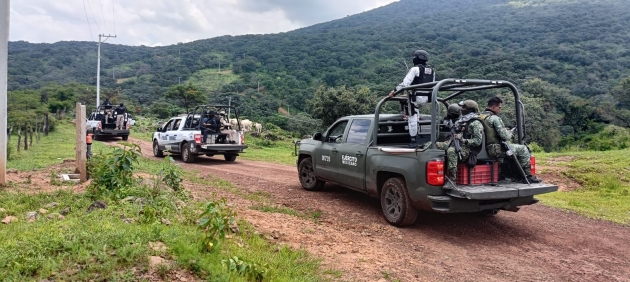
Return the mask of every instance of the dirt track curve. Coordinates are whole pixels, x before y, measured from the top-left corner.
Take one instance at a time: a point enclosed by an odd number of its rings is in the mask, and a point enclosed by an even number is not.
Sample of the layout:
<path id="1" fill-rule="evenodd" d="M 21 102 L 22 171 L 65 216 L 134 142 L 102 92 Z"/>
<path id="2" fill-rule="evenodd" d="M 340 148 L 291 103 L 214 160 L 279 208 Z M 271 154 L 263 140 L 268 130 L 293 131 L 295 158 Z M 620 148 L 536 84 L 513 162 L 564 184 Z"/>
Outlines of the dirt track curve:
<path id="1" fill-rule="evenodd" d="M 203 174 L 225 179 L 242 191 L 268 193 L 275 204 L 301 211 L 322 211 L 318 222 L 283 214 L 261 212 L 248 208 L 254 204 L 234 195 L 227 197 L 235 206 L 240 217 L 249 221 L 263 234 L 278 234 L 278 243 L 305 249 L 323 259 L 324 267 L 341 270 L 343 274 L 337 279 L 344 281 L 462 281 L 630 281 L 630 227 L 607 222 L 594 220 L 539 204 L 522 208 L 518 213 L 502 212 L 494 217 L 485 218 L 471 215 L 443 214 L 421 214 L 413 227 L 396 228 L 388 224 L 383 217 L 378 200 L 337 186 L 327 185 L 323 191 L 309 192 L 301 189 L 295 167 L 240 159 L 228 164 L 220 157 L 199 157 L 196 164 L 184 164 L 179 157 L 174 158 L 185 167 L 198 170 Z M 152 158 L 151 143 L 131 138 L 132 143 L 140 143 L 144 154 Z M 191 188 L 197 195 L 206 193 L 212 188 L 197 186 Z"/>

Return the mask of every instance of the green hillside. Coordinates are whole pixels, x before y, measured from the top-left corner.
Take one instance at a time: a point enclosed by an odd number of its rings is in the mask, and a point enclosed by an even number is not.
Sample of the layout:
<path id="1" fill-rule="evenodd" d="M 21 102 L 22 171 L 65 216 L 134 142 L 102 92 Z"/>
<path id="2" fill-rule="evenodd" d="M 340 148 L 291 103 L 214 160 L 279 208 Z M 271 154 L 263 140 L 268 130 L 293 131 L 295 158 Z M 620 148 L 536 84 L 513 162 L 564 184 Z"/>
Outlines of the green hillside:
<path id="1" fill-rule="evenodd" d="M 439 79 L 452 77 L 465 78 L 507 79 L 516 83 L 525 93 L 531 118 L 529 140 L 538 142 L 548 149 L 556 149 L 565 137 L 578 141 L 586 133 L 601 130 L 604 123 L 630 127 L 630 17 L 630 0 L 459 0 L 443 1 L 421 0 L 403 0 L 374 10 L 282 34 L 227 36 L 162 47 L 128 46 L 105 44 L 102 48 L 102 63 L 101 81 L 104 87 L 119 89 L 123 97 L 142 107 L 158 102 L 165 102 L 162 97 L 168 87 L 182 81 L 200 83 L 211 101 L 226 102 L 230 96 L 247 116 L 262 119 L 275 113 L 278 106 L 285 105 L 316 117 L 320 114 L 311 110 L 308 102 L 320 86 L 337 88 L 367 86 L 374 96 L 382 96 L 398 84 L 406 72 L 405 61 L 410 65 L 412 51 L 421 47 L 429 51 Z M 10 47 L 9 90 L 35 89 L 50 83 L 95 83 L 96 46 L 91 42 L 60 42 L 52 44 L 32 44 L 25 42 L 11 42 Z M 232 75 L 220 79 L 207 75 L 210 70 L 217 70 L 220 63 L 222 70 L 231 69 Z M 551 131 L 535 132 L 538 127 L 550 127 Z"/>

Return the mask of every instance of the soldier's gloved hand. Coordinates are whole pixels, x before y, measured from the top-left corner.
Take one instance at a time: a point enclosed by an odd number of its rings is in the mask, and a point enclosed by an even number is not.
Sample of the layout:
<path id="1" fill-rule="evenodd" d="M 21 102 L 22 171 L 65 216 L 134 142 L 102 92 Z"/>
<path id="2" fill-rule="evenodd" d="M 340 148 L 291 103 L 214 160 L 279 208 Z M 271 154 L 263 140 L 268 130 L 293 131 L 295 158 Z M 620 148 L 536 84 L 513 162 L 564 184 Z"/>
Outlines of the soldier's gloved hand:
<path id="1" fill-rule="evenodd" d="M 389 97 L 393 97 L 395 92 L 395 90 L 392 90 L 388 95 Z"/>

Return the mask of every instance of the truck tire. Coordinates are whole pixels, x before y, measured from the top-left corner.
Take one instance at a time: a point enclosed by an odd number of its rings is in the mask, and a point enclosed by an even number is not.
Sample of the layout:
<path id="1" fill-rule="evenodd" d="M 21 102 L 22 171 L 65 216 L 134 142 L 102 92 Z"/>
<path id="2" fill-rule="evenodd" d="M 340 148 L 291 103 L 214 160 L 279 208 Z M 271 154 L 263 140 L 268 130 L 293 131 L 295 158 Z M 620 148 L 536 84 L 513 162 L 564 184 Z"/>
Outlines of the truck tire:
<path id="1" fill-rule="evenodd" d="M 191 152 L 189 143 L 186 143 L 182 144 L 182 160 L 186 163 L 193 163 L 195 160 L 195 154 L 194 154 Z"/>
<path id="2" fill-rule="evenodd" d="M 300 162 L 298 166 L 299 178 L 301 185 L 305 190 L 311 191 L 315 191 L 320 190 L 324 187 L 326 181 L 319 180 L 315 174 L 314 169 L 312 163 L 312 159 L 309 157 L 304 159 Z"/>
<path id="3" fill-rule="evenodd" d="M 153 145 L 153 153 L 155 157 L 162 157 L 164 156 L 163 151 L 159 149 L 159 144 L 158 146 L 157 140 L 154 140 Z"/>
<path id="4" fill-rule="evenodd" d="M 128 135 L 124 135 L 123 137 L 122 135 L 122 140 L 125 141 L 127 141 L 129 136 Z"/>
<path id="5" fill-rule="evenodd" d="M 237 156 L 238 155 L 231 154 L 228 154 L 224 155 L 224 157 L 225 161 L 230 162 L 236 161 L 235 160 Z"/>
<path id="6" fill-rule="evenodd" d="M 382 210 L 387 221 L 391 224 L 397 226 L 405 226 L 413 224 L 416 220 L 418 213 L 417 209 L 413 206 L 409 197 L 406 184 L 403 178 L 399 177 L 393 177 L 384 182 L 382 187 L 380 199 Z"/>

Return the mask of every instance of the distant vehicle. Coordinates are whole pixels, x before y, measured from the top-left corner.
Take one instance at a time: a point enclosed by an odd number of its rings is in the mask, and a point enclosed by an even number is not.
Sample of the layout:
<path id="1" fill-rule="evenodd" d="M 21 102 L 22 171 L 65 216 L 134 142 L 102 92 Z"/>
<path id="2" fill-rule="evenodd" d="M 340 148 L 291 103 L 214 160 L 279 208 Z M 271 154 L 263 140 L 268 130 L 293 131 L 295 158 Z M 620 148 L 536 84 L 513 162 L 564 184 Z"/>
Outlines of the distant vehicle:
<path id="1" fill-rule="evenodd" d="M 403 114 L 409 106 L 406 97 L 385 97 L 378 103 L 374 114 L 343 117 L 338 120 L 324 133 L 316 133 L 310 138 L 298 142 L 299 149 L 297 163 L 299 181 L 305 190 L 318 190 L 324 187 L 325 182 L 335 183 L 380 199 L 382 210 L 387 221 L 392 225 L 401 226 L 413 224 L 418 216 L 418 210 L 441 213 L 475 213 L 494 216 L 499 210 L 517 212 L 521 206 L 534 204 L 538 202 L 534 195 L 557 191 L 556 185 L 542 183 L 528 184 L 499 179 L 498 161 L 489 157 L 485 147 L 485 136 L 474 170 L 460 163 L 457 177 L 450 183 L 445 176 L 446 164 L 444 150 L 437 149 L 435 143 L 439 137 L 451 134 L 449 129 L 441 120 L 439 108 L 442 104 L 446 109 L 450 101 L 472 91 L 500 88 L 512 91 L 516 102 L 516 125 L 519 143 L 524 145 L 524 107 L 516 87 L 508 81 L 464 80 L 447 79 L 442 81 L 409 86 L 401 90 L 421 91 L 430 95 L 431 115 L 422 115 L 419 122 L 419 144 L 431 142 L 426 148 L 406 148 L 410 141 L 407 123 Z M 385 102 L 394 102 L 394 107 L 384 107 Z M 449 93 L 440 98 L 437 93 Z M 383 115 L 386 110 L 393 113 Z M 531 173 L 536 173 L 533 165 Z M 396 103 L 401 108 L 395 109 Z"/>
<path id="2" fill-rule="evenodd" d="M 159 126 L 153 136 L 153 154 L 157 157 L 163 157 L 163 152 L 166 151 L 170 153 L 181 154 L 183 162 L 190 163 L 195 162 L 196 156 L 201 155 L 211 156 L 218 155 L 223 155 L 225 160 L 229 162 L 235 161 L 236 157 L 248 147 L 245 144 L 244 133 L 241 128 L 240 122 L 236 108 L 225 105 L 202 105 L 197 107 L 190 113 L 181 115 L 172 118 L 163 125 Z M 232 113 L 238 122 L 236 130 L 237 140 L 228 140 L 228 135 L 220 132 L 220 129 L 209 133 L 208 134 L 206 143 L 202 143 L 202 131 L 201 121 L 205 115 L 211 111 L 219 112 L 221 110 Z"/>
<path id="3" fill-rule="evenodd" d="M 100 105 L 87 117 L 87 133 L 92 133 L 95 140 L 102 139 L 108 137 L 120 137 L 124 140 L 128 140 L 130 133 L 130 126 L 136 122 L 129 113 L 125 113 L 123 125 L 123 129 L 119 130 L 116 130 L 116 124 L 117 116 L 114 110 L 118 105 Z"/>

